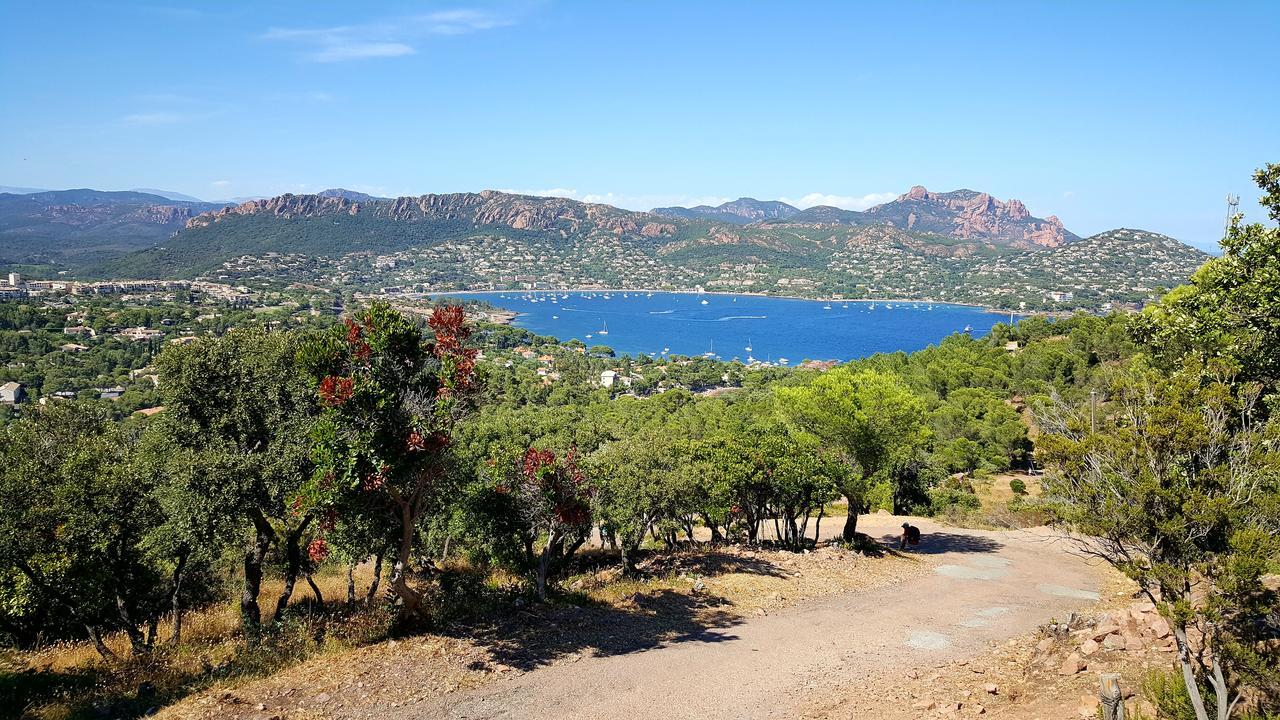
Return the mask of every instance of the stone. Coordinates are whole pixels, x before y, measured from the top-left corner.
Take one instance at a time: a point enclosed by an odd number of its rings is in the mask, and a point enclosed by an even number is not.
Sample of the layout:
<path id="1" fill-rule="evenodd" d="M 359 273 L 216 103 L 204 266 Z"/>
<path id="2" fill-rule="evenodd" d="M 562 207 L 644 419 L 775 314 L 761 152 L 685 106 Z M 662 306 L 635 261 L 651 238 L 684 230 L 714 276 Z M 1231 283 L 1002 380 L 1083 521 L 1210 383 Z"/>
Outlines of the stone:
<path id="1" fill-rule="evenodd" d="M 933 710 L 935 707 L 935 703 L 931 700 L 921 700 L 913 704 L 913 709 L 920 710 Z"/>
<path id="2" fill-rule="evenodd" d="M 1074 675 L 1087 669 L 1088 665 L 1079 655 L 1073 653 L 1063 660 L 1059 668 L 1059 674 L 1067 676 Z"/>
<path id="3" fill-rule="evenodd" d="M 1091 638 L 1097 641 L 1102 641 L 1108 636 L 1119 632 L 1121 628 L 1118 624 L 1108 623 L 1097 626 L 1091 636 Z"/>
<path id="4" fill-rule="evenodd" d="M 1038 652 L 1043 653 L 1048 651 L 1052 648 L 1054 643 L 1052 638 L 1044 638 L 1037 644 L 1036 648 Z"/>
<path id="5" fill-rule="evenodd" d="M 1124 638 L 1118 634 L 1114 633 L 1108 635 L 1103 639 L 1102 644 L 1105 649 L 1110 650 L 1120 649 L 1124 648 L 1125 644 Z"/>
<path id="6" fill-rule="evenodd" d="M 1087 657 L 1097 652 L 1101 648 L 1098 642 L 1092 639 L 1089 639 L 1080 645 L 1080 654 Z"/>
<path id="7" fill-rule="evenodd" d="M 986 710 L 985 707 L 979 704 L 974 706 L 971 708 L 974 714 L 980 715 L 985 714 Z"/>
<path id="8" fill-rule="evenodd" d="M 1142 651 L 1145 647 L 1141 638 L 1137 634 L 1127 635 L 1124 638 L 1125 643 L 1123 648 L 1127 651 L 1134 652 Z"/>
<path id="9" fill-rule="evenodd" d="M 1150 622 L 1150 628 L 1154 636 L 1158 639 L 1163 639 L 1171 636 L 1171 628 L 1167 620 L 1161 616 L 1157 616 Z"/>

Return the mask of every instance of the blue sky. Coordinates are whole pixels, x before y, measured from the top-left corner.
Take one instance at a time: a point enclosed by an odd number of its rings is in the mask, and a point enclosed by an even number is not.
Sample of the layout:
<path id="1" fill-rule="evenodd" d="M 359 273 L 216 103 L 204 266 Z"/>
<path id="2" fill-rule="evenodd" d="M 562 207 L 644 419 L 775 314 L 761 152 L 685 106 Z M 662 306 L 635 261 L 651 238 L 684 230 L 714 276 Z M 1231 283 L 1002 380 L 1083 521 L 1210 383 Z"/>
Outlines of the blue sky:
<path id="1" fill-rule="evenodd" d="M 896 2 L 892 3 L 638 2 L 365 3 L 273 2 L 168 3 L 156 2 L 5 3 L 0 35 L 0 184 L 32 187 L 163 188 L 212 199 L 347 187 L 383 195 L 494 189 L 569 195 L 638 209 L 748 196 L 860 208 L 921 184 L 938 191 L 966 187 L 1023 200 L 1036 215 L 1055 214 L 1080 235 L 1122 226 L 1156 230 L 1207 247 L 1220 236 L 1228 191 L 1242 195 L 1248 218 L 1262 220 L 1250 174 L 1265 161 L 1280 161 L 1280 92 L 1273 52 L 1280 21 L 1280 2 Z"/>

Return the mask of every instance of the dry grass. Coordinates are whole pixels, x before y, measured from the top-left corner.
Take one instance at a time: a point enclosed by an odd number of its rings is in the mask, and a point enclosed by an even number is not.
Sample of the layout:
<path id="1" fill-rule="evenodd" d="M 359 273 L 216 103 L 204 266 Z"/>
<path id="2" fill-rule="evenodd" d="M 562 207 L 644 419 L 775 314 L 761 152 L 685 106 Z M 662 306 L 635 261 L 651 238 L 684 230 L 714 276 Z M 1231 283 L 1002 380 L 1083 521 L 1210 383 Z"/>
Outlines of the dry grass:
<path id="1" fill-rule="evenodd" d="M 0 717 L 25 717 L 58 720 L 81 717 L 130 716 L 186 695 L 212 683 L 263 676 L 316 653 L 339 651 L 385 636 L 389 625 L 385 614 L 367 611 L 345 612 L 346 572 L 336 570 L 313 577 L 327 603 L 318 606 L 305 580 L 296 584 L 290 605 L 290 618 L 272 628 L 261 645 L 250 647 L 239 637 L 239 602 L 227 602 L 191 610 L 184 615 L 182 644 L 172 645 L 169 618 L 165 618 L 157 633 L 156 650 L 148 657 L 132 657 L 127 637 L 122 632 L 105 637 L 106 644 L 121 659 L 105 662 L 90 642 L 64 642 L 23 653 L 12 652 L 0 657 Z M 280 578 L 264 580 L 259 601 L 269 622 L 285 583 Z M 357 569 L 357 591 L 361 599 L 372 578 L 371 566 Z"/>

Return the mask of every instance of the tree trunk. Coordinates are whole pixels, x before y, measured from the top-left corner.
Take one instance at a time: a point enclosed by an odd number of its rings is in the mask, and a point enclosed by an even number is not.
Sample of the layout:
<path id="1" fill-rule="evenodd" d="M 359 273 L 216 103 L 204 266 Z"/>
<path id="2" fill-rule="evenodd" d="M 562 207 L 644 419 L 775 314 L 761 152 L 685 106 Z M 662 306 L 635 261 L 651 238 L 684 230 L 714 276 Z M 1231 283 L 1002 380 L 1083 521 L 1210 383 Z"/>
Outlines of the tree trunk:
<path id="1" fill-rule="evenodd" d="M 254 509 L 249 512 L 255 527 L 254 541 L 246 550 L 244 558 L 244 584 L 240 603 L 241 607 L 242 627 L 251 638 L 256 638 L 261 622 L 261 617 L 258 599 L 261 587 L 263 561 L 273 539 L 274 532 L 269 523 L 259 510 Z"/>
<path id="2" fill-rule="evenodd" d="M 136 655 L 145 655 L 149 650 L 145 636 L 132 615 L 124 598 L 117 592 L 115 596 L 115 602 L 117 613 L 123 629 L 130 641 L 132 652 Z"/>
<path id="3" fill-rule="evenodd" d="M 354 573 L 356 567 L 355 563 L 349 563 L 347 567 L 347 598 L 346 603 L 348 607 L 354 607 L 356 600 L 356 595 Z"/>
<path id="4" fill-rule="evenodd" d="M 842 538 L 847 542 L 852 542 L 856 537 L 857 532 L 858 512 L 851 502 L 842 533 Z"/>
<path id="5" fill-rule="evenodd" d="M 85 624 L 86 630 L 100 656 L 107 660 L 113 659 L 118 656 L 106 645 L 99 627 L 91 624 Z"/>
<path id="6" fill-rule="evenodd" d="M 283 590 L 277 602 L 275 616 L 276 621 L 283 619 L 302 566 L 302 553 L 300 542 L 302 536 L 313 519 L 312 515 L 308 514 L 294 530 L 290 531 L 286 537 L 286 567 Z"/>
<path id="7" fill-rule="evenodd" d="M 398 544 L 396 559 L 393 565 L 391 577 L 391 587 L 401 602 L 400 614 L 402 618 L 417 616 L 422 600 L 421 595 L 410 587 L 408 577 L 415 528 L 417 519 L 408 503 L 401 505 L 401 536 Z"/>
<path id="8" fill-rule="evenodd" d="M 311 573 L 306 573 L 305 576 L 306 581 L 312 591 L 318 605 L 323 606 L 324 602 L 323 596 L 320 589 L 314 581 Z"/>
<path id="9" fill-rule="evenodd" d="M 184 610 L 181 598 L 181 589 L 185 574 L 185 570 L 189 553 L 184 552 L 179 555 L 172 575 L 170 601 L 172 629 L 171 644 L 178 645 L 181 641 L 183 616 Z"/>
<path id="10" fill-rule="evenodd" d="M 622 569 L 624 575 L 629 577 L 636 575 L 635 556 L 639 547 L 639 542 L 633 543 L 624 541 L 620 546 Z"/>
<path id="11" fill-rule="evenodd" d="M 820 507 L 815 523 L 815 548 L 817 547 L 821 539 L 820 532 L 821 522 L 824 516 L 825 510 L 825 505 Z"/>
<path id="12" fill-rule="evenodd" d="M 371 605 L 375 599 L 379 588 L 382 577 L 383 562 L 385 555 L 385 548 L 379 548 L 375 556 L 375 563 L 373 571 L 373 580 L 366 596 L 366 605 Z"/>
<path id="13" fill-rule="evenodd" d="M 1179 661 L 1185 686 L 1188 692 L 1189 700 L 1196 715 L 1197 720 L 1210 720 L 1208 716 L 1191 661 L 1189 645 L 1184 622 L 1174 623 L 1174 633 L 1177 644 Z"/>

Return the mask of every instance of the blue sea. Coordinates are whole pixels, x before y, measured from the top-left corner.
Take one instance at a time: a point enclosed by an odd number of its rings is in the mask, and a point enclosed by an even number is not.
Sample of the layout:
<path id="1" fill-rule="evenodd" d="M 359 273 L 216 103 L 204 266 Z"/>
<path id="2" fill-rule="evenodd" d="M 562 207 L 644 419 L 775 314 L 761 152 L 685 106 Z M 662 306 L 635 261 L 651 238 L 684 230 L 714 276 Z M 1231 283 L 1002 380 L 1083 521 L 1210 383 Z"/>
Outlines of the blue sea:
<path id="1" fill-rule="evenodd" d="M 986 334 L 996 323 L 1009 320 L 1007 316 L 968 306 L 910 301 L 821 301 L 741 295 L 619 291 L 558 292 L 528 292 L 499 291 L 450 294 L 454 297 L 476 299 L 518 313 L 513 325 L 563 340 L 576 338 L 590 345 L 607 345 L 620 354 L 676 354 L 690 356 L 712 353 L 725 360 L 799 363 L 804 360 L 849 360 L 881 352 L 916 351 L 966 329 L 975 337 Z"/>

